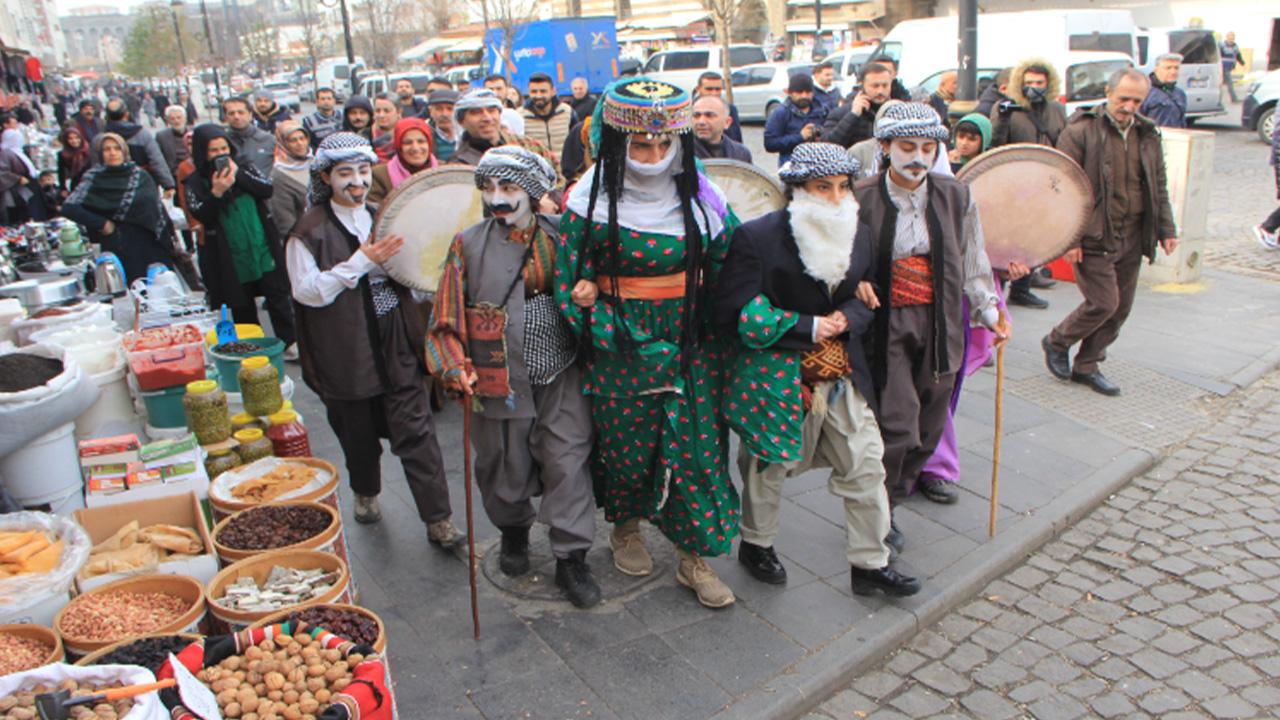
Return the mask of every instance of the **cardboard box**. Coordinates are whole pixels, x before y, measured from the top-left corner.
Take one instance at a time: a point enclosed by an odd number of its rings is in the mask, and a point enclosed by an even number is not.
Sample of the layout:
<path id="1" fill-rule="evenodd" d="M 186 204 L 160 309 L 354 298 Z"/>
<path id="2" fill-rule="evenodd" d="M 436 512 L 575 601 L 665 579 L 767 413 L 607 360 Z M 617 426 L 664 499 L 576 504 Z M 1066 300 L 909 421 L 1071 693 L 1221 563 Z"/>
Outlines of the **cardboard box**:
<path id="1" fill-rule="evenodd" d="M 188 576 L 207 584 L 218 571 L 219 567 L 208 526 L 198 498 L 192 491 L 182 495 L 158 498 L 139 502 L 123 502 L 104 507 L 75 510 L 72 517 L 86 530 L 94 546 L 109 538 L 131 521 L 136 520 L 142 528 L 158 524 L 169 524 L 195 529 L 205 547 L 205 554 L 182 560 L 160 563 L 157 568 L 144 571 Z M 82 593 L 104 584 L 128 577 L 128 573 L 113 573 L 88 578 L 76 577 L 77 590 Z M 134 491 L 108 496 L 114 499 L 131 495 Z"/>
<path id="2" fill-rule="evenodd" d="M 210 481 L 202 463 L 197 463 L 194 474 L 172 479 L 164 479 L 162 469 L 161 473 L 163 482 L 131 488 L 123 492 L 108 495 L 90 494 L 86 496 L 85 503 L 88 508 L 97 508 L 115 505 L 184 495 L 188 493 L 195 493 L 200 500 L 207 500 Z"/>

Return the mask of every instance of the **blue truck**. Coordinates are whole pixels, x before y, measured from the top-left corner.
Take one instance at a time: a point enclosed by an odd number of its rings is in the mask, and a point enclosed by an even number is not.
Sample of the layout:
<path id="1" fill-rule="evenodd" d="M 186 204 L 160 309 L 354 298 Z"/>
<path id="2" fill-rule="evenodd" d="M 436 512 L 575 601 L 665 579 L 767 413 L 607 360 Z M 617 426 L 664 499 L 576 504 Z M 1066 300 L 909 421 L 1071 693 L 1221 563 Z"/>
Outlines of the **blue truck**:
<path id="1" fill-rule="evenodd" d="M 553 79 L 557 94 L 570 95 L 573 78 L 580 77 L 587 79 L 590 92 L 598 93 L 619 76 L 619 61 L 615 17 L 609 16 L 553 19 L 532 22 L 516 29 L 509 58 L 502 51 L 506 43 L 502 28 L 490 29 L 486 37 L 486 59 L 488 73 L 507 75 L 509 69 L 512 82 L 518 87 L 525 88 L 531 75 L 542 71 Z"/>

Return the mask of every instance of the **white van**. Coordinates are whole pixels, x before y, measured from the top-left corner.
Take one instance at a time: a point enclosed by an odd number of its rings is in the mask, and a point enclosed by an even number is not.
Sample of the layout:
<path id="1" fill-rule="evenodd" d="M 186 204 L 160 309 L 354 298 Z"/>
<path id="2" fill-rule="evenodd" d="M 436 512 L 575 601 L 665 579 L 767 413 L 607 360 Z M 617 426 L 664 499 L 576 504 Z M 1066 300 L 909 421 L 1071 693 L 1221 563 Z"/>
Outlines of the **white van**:
<path id="1" fill-rule="evenodd" d="M 718 45 L 704 45 L 704 46 L 676 49 L 656 53 L 648 59 L 640 73 L 644 76 L 669 83 L 692 93 L 697 86 L 699 76 L 708 71 L 723 73 L 723 49 Z M 766 62 L 765 52 L 757 45 L 732 45 L 729 49 L 730 70 L 750 65 Z"/>
<path id="2" fill-rule="evenodd" d="M 354 65 L 348 65 L 345 55 L 321 59 L 317 64 L 314 79 L 314 88 L 332 88 L 339 103 L 345 100 L 352 92 L 350 81 L 353 68 L 357 75 L 365 71 L 365 63 L 363 58 L 356 56 Z"/>
<path id="3" fill-rule="evenodd" d="M 1015 65 L 1025 58 L 1041 56 L 1058 63 L 1071 51 L 1097 51 L 1118 52 L 1134 57 L 1136 28 L 1131 11 L 1125 10 L 1041 10 L 1009 13 L 986 13 L 978 15 L 978 42 L 977 63 L 979 68 L 1001 68 Z M 917 85 L 936 72 L 957 67 L 958 18 L 952 16 L 899 22 L 886 36 L 871 60 L 887 55 L 899 63 L 899 79 L 908 87 Z"/>
<path id="4" fill-rule="evenodd" d="M 1188 102 L 1187 113 L 1188 120 L 1227 113 L 1221 100 L 1222 69 L 1217 39 L 1211 30 L 1183 28 L 1140 28 L 1137 33 L 1137 45 L 1136 66 L 1148 73 L 1155 69 L 1156 58 L 1165 53 L 1178 53 L 1184 57 L 1177 85 L 1186 92 Z"/>

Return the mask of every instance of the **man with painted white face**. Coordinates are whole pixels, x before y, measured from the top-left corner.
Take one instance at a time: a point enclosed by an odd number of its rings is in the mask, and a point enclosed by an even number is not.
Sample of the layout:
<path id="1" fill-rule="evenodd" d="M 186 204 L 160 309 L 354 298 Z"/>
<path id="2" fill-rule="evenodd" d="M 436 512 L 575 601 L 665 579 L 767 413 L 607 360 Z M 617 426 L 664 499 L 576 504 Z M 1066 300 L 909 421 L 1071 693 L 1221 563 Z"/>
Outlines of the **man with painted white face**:
<path id="1" fill-rule="evenodd" d="M 949 133 L 932 107 L 918 103 L 902 103 L 886 108 L 874 132 L 889 160 L 889 168 L 854 185 L 860 220 L 868 225 L 876 242 L 876 271 L 877 313 L 869 332 L 872 376 L 879 400 L 879 422 L 884 443 L 885 484 L 892 508 L 906 500 L 945 429 L 954 382 L 964 358 L 964 322 L 994 330 L 997 346 L 1008 341 L 1011 327 L 998 319 L 998 294 L 985 249 L 978 209 L 966 186 L 952 177 L 930 172 Z M 900 552 L 904 539 L 893 524 L 887 542 Z M 970 317 L 963 312 L 962 298 L 969 300 Z"/>
<path id="2" fill-rule="evenodd" d="M 400 458 L 407 481 L 430 542 L 442 546 L 455 546 L 463 537 L 451 521 L 451 506 L 435 426 L 424 382 L 424 330 L 409 289 L 387 276 L 380 264 L 400 252 L 404 239 L 393 235 L 376 242 L 372 236 L 373 216 L 366 202 L 375 156 L 367 140 L 348 132 L 336 132 L 322 141 L 310 170 L 309 198 L 312 206 L 293 227 L 286 246 L 288 272 L 291 279 L 303 379 L 326 405 L 329 421 L 342 447 L 355 500 L 355 520 L 372 524 L 382 519 L 378 499 L 381 488 L 381 437 L 389 438 L 392 452 Z"/>
<path id="3" fill-rule="evenodd" d="M 575 363 L 578 344 L 554 299 L 553 284 L 559 216 L 538 214 L 536 203 L 556 186 L 556 172 L 544 159 L 523 147 L 505 146 L 488 150 L 474 170 L 488 218 L 456 235 L 445 262 L 429 326 L 427 364 L 433 373 L 468 402 L 479 399 L 471 437 L 476 456 L 476 479 L 488 519 L 501 530 L 500 570 L 513 578 L 530 572 L 529 531 L 536 518 L 549 526 L 550 549 L 555 558 L 555 581 L 577 608 L 597 605 L 601 594 L 585 558 L 594 537 L 594 502 L 588 463 L 594 437 L 590 399 L 582 393 L 581 371 Z M 483 332 L 486 313 L 500 319 L 488 335 Z M 506 350 L 496 356 L 491 350 L 499 344 Z M 542 495 L 538 510 L 531 498 Z"/>
<path id="4" fill-rule="evenodd" d="M 717 286 L 716 319 L 725 334 L 738 340 L 736 357 L 722 411 L 741 439 L 738 463 L 744 482 L 739 560 L 753 577 L 770 585 L 786 583 L 786 570 L 773 547 L 781 529 L 778 518 L 784 480 L 817 468 L 830 468 L 829 490 L 843 501 L 852 589 L 861 596 L 879 591 L 894 597 L 914 596 L 920 589 L 919 581 L 889 568 L 890 505 L 884 484 L 883 443 L 874 412 L 875 392 L 861 341 L 879 303 L 872 288 L 876 270 L 872 231 L 860 221 L 851 186 L 860 168 L 841 146 L 832 143 L 805 143 L 780 170 L 789 206 L 738 227 Z"/>

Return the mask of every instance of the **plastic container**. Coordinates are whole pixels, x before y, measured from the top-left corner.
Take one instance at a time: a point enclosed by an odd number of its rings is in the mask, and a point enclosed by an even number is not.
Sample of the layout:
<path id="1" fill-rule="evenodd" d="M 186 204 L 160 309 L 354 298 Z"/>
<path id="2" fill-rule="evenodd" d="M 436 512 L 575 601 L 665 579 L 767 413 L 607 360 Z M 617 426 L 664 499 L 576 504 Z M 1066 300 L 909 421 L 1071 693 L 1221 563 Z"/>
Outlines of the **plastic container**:
<path id="1" fill-rule="evenodd" d="M 0 459 L 0 476 L 7 491 L 17 503 L 25 507 L 36 506 L 66 499 L 68 495 L 81 489 L 83 485 L 76 442 L 73 435 L 74 423 L 67 423 L 30 442 L 20 449 Z"/>
<path id="2" fill-rule="evenodd" d="M 117 357 L 116 367 L 90 376 L 101 392 L 99 399 L 75 420 L 75 434 L 77 439 L 86 439 L 97 436 L 99 430 L 112 423 L 112 429 L 123 430 L 127 426 L 136 428 L 134 405 L 127 381 L 127 365 Z"/>
<path id="3" fill-rule="evenodd" d="M 235 323 L 235 330 L 239 341 L 246 341 L 264 337 L 264 332 L 261 326 L 256 324 L 245 324 Z M 217 334 L 216 330 L 211 330 L 205 334 L 205 342 L 207 347 L 211 349 L 218 345 Z"/>
<path id="4" fill-rule="evenodd" d="M 78 658 L 129 638 L 119 637 L 106 640 L 98 640 L 70 635 L 62 629 L 62 621 L 69 609 L 85 598 L 93 595 L 118 591 L 130 593 L 164 593 L 181 599 L 189 603 L 189 609 L 174 621 L 152 630 L 153 634 L 175 634 L 183 632 L 197 632 L 199 623 L 205 615 L 206 605 L 203 587 L 199 581 L 187 576 L 151 574 L 127 578 L 96 587 L 68 603 L 55 617 L 53 627 L 60 635 L 68 655 Z"/>
<path id="5" fill-rule="evenodd" d="M 269 423 L 265 422 L 259 418 L 248 413 L 241 412 L 231 417 L 232 430 L 234 432 L 245 429 L 257 429 L 265 431 L 269 428 Z M 290 404 L 286 401 L 285 405 Z"/>
<path id="6" fill-rule="evenodd" d="M 139 388 L 144 391 L 183 386 L 193 381 L 206 379 L 203 341 L 199 330 L 194 325 L 173 325 L 130 332 L 125 335 L 123 343 L 130 367 L 137 379 Z"/>
<path id="7" fill-rule="evenodd" d="M 238 377 L 245 412 L 258 417 L 265 417 L 280 410 L 284 401 L 280 387 L 281 374 L 264 355 L 242 359 Z"/>
<path id="8" fill-rule="evenodd" d="M 272 442 L 264 436 L 263 431 L 255 428 L 237 431 L 234 435 L 235 440 L 239 443 L 236 452 L 242 464 L 249 464 L 265 457 L 270 457 L 274 455 Z"/>
<path id="9" fill-rule="evenodd" d="M 254 352 L 234 354 L 223 353 L 210 348 L 209 354 L 219 372 L 219 383 L 226 392 L 241 392 L 238 376 L 242 361 L 251 356 L 263 356 L 268 358 L 276 369 L 279 376 L 282 380 L 286 375 L 283 357 L 285 346 L 284 342 L 277 338 L 244 338 L 239 341 L 258 347 Z"/>
<path id="10" fill-rule="evenodd" d="M 269 615 L 288 608 L 273 609 L 269 611 L 249 612 L 229 609 L 218 605 L 215 601 L 223 597 L 227 586 L 244 577 L 251 577 L 261 587 L 265 582 L 273 567 L 279 566 L 305 570 L 316 569 L 339 573 L 338 580 L 329 591 L 307 603 L 300 603 L 293 608 L 316 603 L 351 602 L 350 572 L 346 563 L 335 555 L 313 550 L 277 550 L 256 555 L 233 564 L 219 572 L 209 583 L 205 593 L 207 604 L 218 632 L 239 632 Z"/>
<path id="11" fill-rule="evenodd" d="M 238 392 L 233 392 L 227 391 L 229 411 L 234 415 L 246 412 L 242 394 Z M 294 381 L 290 376 L 284 375 L 280 387 L 282 397 L 286 403 L 293 397 L 296 388 Z M 264 421 L 264 429 L 269 424 Z M 283 410 L 283 403 L 281 407 Z"/>
<path id="12" fill-rule="evenodd" d="M 183 398 L 186 392 L 186 384 L 170 387 L 140 391 L 146 409 L 148 418 L 147 424 L 158 429 L 167 429 L 186 428 L 187 424 L 185 410 L 183 404 Z"/>
<path id="13" fill-rule="evenodd" d="M 0 625 L 0 635 L 7 635 L 36 640 L 50 647 L 50 652 L 38 667 L 63 661 L 65 653 L 61 639 L 58 634 L 49 628 L 39 625 L 27 623 Z M 383 630 L 380 621 L 378 630 Z"/>
<path id="14" fill-rule="evenodd" d="M 270 552 L 289 550 L 315 550 L 334 554 L 335 542 L 342 529 L 342 524 L 336 510 L 325 504 L 313 502 L 282 502 L 265 504 L 233 514 L 217 524 L 211 534 L 215 550 L 224 567 L 248 558 Z M 272 549 L 237 549 L 222 544 L 218 539 L 221 533 L 233 519 L 243 514 L 268 505 L 309 507 L 320 510 L 329 515 L 330 523 L 325 530 L 314 536 L 296 544 Z"/>
<path id="15" fill-rule="evenodd" d="M 231 449 L 223 449 L 211 451 L 205 461 L 205 466 L 207 474 L 211 481 L 219 475 L 243 464 L 235 451 Z"/>
<path id="16" fill-rule="evenodd" d="M 200 445 L 210 445 L 223 442 L 231 436 L 232 426 L 228 410 L 226 394 L 218 386 L 216 381 L 207 379 L 188 383 L 182 402 L 186 425 L 193 431 Z"/>
<path id="17" fill-rule="evenodd" d="M 291 410 L 284 410 L 269 416 L 271 427 L 267 429 L 266 434 L 273 446 L 275 457 L 311 457 L 308 432 L 298 421 L 296 413 Z"/>

